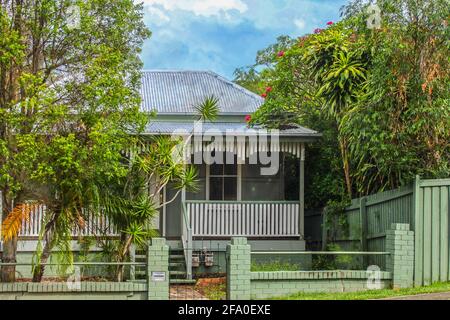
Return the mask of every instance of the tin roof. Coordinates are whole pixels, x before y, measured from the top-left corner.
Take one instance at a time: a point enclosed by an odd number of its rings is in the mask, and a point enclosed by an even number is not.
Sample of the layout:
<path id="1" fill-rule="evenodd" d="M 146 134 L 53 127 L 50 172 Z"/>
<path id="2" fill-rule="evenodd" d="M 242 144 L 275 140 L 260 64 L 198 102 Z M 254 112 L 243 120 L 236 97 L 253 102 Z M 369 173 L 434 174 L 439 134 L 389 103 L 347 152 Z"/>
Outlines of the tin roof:
<path id="1" fill-rule="evenodd" d="M 182 133 L 180 130 L 190 133 L 194 130 L 194 122 L 151 121 L 148 125 L 145 131 L 146 134 L 165 134 Z M 218 132 L 225 134 L 230 131 L 238 135 L 251 133 L 251 128 L 248 127 L 246 123 L 226 122 L 205 122 L 201 124 L 202 134 L 209 134 L 213 135 Z M 297 127 L 279 131 L 281 137 L 319 137 L 322 135 L 316 131 L 299 126 L 295 126 Z M 257 127 L 253 127 L 257 130 L 263 128 Z"/>
<path id="2" fill-rule="evenodd" d="M 200 104 L 207 97 L 214 96 L 219 99 L 220 114 L 250 114 L 256 111 L 263 103 L 264 99 L 244 88 L 210 71 L 173 71 L 156 70 L 152 71 L 143 71 L 141 91 L 142 101 L 142 110 L 148 112 L 155 111 L 159 114 L 195 114 L 194 107 Z"/>

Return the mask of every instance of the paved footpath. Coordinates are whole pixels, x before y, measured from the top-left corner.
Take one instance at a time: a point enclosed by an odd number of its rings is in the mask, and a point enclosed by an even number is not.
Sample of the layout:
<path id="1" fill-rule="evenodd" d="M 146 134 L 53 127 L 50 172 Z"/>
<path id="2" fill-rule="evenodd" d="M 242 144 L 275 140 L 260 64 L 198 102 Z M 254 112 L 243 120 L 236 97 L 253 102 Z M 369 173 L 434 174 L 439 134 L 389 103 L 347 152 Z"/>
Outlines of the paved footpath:
<path id="1" fill-rule="evenodd" d="M 450 300 L 450 292 L 443 292 L 439 293 L 435 293 L 421 294 L 409 296 L 403 296 L 393 297 L 381 299 L 379 300 Z"/>

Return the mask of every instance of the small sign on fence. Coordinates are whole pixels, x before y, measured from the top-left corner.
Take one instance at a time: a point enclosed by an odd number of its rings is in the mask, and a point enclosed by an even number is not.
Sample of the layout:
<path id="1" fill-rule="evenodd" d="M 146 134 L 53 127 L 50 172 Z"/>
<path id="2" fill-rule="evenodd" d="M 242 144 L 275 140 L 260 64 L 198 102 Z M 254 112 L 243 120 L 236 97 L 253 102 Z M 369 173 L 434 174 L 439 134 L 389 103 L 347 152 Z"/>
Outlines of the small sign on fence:
<path id="1" fill-rule="evenodd" d="M 166 273 L 164 272 L 152 272 L 151 277 L 152 281 L 155 282 L 164 282 L 166 279 Z"/>

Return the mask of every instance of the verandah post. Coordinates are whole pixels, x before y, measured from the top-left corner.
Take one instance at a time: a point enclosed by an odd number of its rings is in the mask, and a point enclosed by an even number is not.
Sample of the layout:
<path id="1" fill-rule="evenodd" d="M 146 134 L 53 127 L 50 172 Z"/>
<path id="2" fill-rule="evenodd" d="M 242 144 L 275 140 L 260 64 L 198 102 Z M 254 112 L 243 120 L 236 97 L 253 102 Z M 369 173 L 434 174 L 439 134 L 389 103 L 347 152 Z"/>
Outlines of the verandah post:
<path id="1" fill-rule="evenodd" d="M 300 165 L 299 172 L 299 205 L 299 232 L 302 238 L 304 238 L 304 206 L 305 208 L 304 201 L 304 188 L 305 156 L 305 144 L 303 143 L 302 142 L 301 147 Z"/>

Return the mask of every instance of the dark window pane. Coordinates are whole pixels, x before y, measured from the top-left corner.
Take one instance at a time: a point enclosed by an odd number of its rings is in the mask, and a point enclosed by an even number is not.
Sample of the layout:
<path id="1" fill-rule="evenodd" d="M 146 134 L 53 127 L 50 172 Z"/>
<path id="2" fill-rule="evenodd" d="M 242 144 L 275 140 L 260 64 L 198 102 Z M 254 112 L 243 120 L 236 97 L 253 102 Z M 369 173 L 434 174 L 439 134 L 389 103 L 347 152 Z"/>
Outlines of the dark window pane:
<path id="1" fill-rule="evenodd" d="M 224 200 L 227 201 L 236 201 L 237 199 L 237 178 L 235 177 L 225 177 L 224 180 Z"/>
<path id="2" fill-rule="evenodd" d="M 202 165 L 195 165 L 196 168 L 198 173 L 198 178 L 205 178 L 206 176 L 206 165 L 204 164 L 200 164 Z"/>
<path id="3" fill-rule="evenodd" d="M 223 164 L 214 164 L 210 166 L 210 175 L 223 175 Z"/>
<path id="4" fill-rule="evenodd" d="M 223 197 L 223 178 L 219 177 L 211 177 L 210 180 L 210 200 L 224 200 L 222 199 Z"/>
<path id="5" fill-rule="evenodd" d="M 237 165 L 235 164 L 231 164 L 223 166 L 226 168 L 224 168 L 225 172 L 225 175 L 237 175 Z"/>

